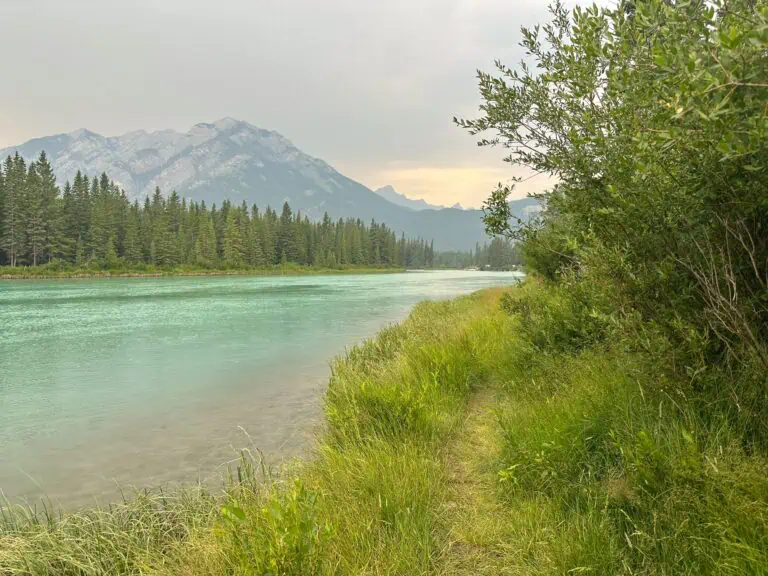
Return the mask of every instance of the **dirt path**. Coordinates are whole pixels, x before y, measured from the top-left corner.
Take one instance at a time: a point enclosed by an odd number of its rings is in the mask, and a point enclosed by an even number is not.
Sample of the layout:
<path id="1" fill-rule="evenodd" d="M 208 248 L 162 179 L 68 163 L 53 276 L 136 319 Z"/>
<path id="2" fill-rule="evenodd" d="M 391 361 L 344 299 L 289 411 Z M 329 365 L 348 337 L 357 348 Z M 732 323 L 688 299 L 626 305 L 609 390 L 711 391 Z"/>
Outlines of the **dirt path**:
<path id="1" fill-rule="evenodd" d="M 496 391 L 490 388 L 479 391 L 470 401 L 464 425 L 446 451 L 444 458 L 444 464 L 448 480 L 447 496 L 443 511 L 443 536 L 446 542 L 440 558 L 438 574 L 442 576 L 520 574 L 520 566 L 514 561 L 505 530 L 504 516 L 508 514 L 497 498 L 497 477 L 495 466 L 498 426 L 494 408 Z"/>

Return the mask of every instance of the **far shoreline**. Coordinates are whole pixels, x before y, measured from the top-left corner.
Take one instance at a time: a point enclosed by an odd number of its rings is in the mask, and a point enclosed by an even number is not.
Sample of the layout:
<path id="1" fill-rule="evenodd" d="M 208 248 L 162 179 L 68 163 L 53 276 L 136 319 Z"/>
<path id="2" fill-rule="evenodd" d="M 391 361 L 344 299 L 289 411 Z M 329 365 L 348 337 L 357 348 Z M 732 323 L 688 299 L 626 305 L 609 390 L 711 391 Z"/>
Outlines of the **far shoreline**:
<path id="1" fill-rule="evenodd" d="M 36 271 L 31 267 L 19 267 L 11 273 L 4 269 L 0 269 L 0 281 L 29 280 L 76 280 L 178 277 L 219 276 L 296 276 L 405 273 L 408 269 L 397 267 L 369 267 L 325 268 L 290 266 L 273 266 L 275 267 L 239 269 L 197 269 L 184 267 L 176 269 L 129 269 L 103 270 L 87 268 L 69 268 L 53 271 L 44 270 Z"/>

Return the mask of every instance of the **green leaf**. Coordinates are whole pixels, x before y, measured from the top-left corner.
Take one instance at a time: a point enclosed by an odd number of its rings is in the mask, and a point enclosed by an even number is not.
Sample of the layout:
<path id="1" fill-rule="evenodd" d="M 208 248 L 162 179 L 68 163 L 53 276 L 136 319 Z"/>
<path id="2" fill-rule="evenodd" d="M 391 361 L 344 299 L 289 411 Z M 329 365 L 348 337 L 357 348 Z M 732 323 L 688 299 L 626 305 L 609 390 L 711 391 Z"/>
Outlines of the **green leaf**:
<path id="1" fill-rule="evenodd" d="M 225 518 L 232 521 L 243 522 L 247 518 L 243 509 L 233 504 L 228 504 L 224 505 L 220 508 L 220 514 Z"/>

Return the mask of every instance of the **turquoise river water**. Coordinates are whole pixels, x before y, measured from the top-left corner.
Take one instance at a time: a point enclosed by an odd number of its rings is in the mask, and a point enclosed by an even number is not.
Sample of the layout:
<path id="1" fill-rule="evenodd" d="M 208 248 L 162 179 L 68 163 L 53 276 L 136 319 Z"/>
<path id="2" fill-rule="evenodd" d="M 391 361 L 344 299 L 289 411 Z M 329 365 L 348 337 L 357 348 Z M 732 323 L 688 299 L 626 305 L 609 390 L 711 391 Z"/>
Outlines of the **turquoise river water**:
<path id="1" fill-rule="evenodd" d="M 515 273 L 467 272 L 450 271 L 373 275 L 286 277 L 188 277 L 153 279 L 26 281 L 0 281 L 0 491 L 11 500 L 34 500 L 44 495 L 59 504 L 74 505 L 114 498 L 121 489 L 219 478 L 223 467 L 244 447 L 259 448 L 275 459 L 298 454 L 318 421 L 322 391 L 329 375 L 329 359 L 390 323 L 403 319 L 419 300 L 446 298 L 519 280 Z"/>

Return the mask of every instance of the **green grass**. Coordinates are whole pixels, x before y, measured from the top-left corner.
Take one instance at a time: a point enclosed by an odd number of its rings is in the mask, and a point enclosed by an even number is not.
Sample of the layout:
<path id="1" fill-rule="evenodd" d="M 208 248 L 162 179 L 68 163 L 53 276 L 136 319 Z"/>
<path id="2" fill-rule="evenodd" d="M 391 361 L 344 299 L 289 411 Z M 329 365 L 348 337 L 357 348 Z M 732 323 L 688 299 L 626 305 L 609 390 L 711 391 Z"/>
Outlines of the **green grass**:
<path id="1" fill-rule="evenodd" d="M 403 268 L 384 266 L 377 267 L 345 265 L 333 268 L 306 266 L 295 264 L 284 264 L 259 268 L 243 267 L 210 268 L 191 265 L 183 265 L 167 267 L 144 264 L 110 266 L 95 264 L 76 266 L 65 263 L 54 263 L 35 266 L 0 267 L 0 279 L 70 279 L 181 276 L 278 276 L 282 275 L 289 276 L 309 275 L 391 273 L 404 272 Z"/>
<path id="2" fill-rule="evenodd" d="M 651 340 L 642 347 L 604 316 L 580 308 L 589 298 L 570 303 L 564 289 L 529 281 L 502 297 L 502 290 L 487 291 L 452 301 L 419 304 L 404 323 L 388 328 L 335 361 L 325 401 L 326 426 L 310 458 L 275 473 L 247 453 L 219 492 L 199 488 L 148 492 L 106 509 L 91 509 L 63 515 L 12 508 L 0 519 L 0 575 L 280 575 L 641 574 L 768 574 L 768 462 L 765 447 L 750 440 L 729 413 L 702 409 L 702 402 L 668 374 L 655 352 L 667 350 Z"/>
<path id="3" fill-rule="evenodd" d="M 498 414 L 497 469 L 500 499 L 512 513 L 504 522 L 511 533 L 534 529 L 547 538 L 533 546 L 523 565 L 523 573 L 658 574 L 768 574 L 768 463 L 765 447 L 747 441 L 736 422 L 729 422 L 710 407 L 704 412 L 693 392 L 685 393 L 687 383 L 672 381 L 655 351 L 665 349 L 660 344 L 639 352 L 633 338 L 615 337 L 596 341 L 593 327 L 587 327 L 582 339 L 590 344 L 585 348 L 575 345 L 566 350 L 552 342 L 542 344 L 539 330 L 543 320 L 517 313 L 519 346 L 506 363 Z M 573 336 L 572 311 L 562 312 L 563 288 L 548 288 L 531 282 L 516 292 L 515 297 L 555 312 L 545 318 L 552 341 L 558 332 Z"/>

